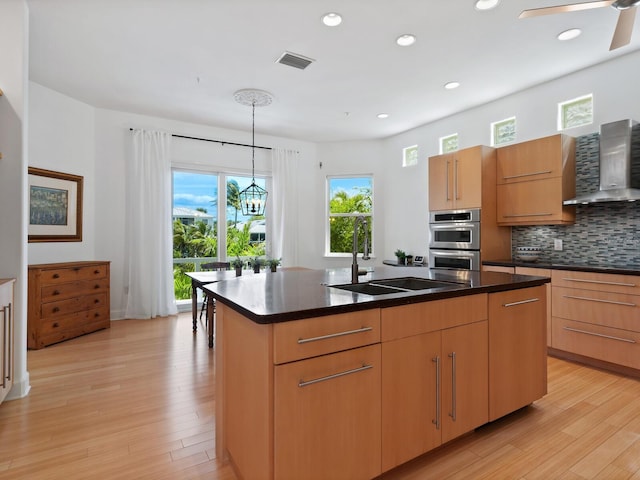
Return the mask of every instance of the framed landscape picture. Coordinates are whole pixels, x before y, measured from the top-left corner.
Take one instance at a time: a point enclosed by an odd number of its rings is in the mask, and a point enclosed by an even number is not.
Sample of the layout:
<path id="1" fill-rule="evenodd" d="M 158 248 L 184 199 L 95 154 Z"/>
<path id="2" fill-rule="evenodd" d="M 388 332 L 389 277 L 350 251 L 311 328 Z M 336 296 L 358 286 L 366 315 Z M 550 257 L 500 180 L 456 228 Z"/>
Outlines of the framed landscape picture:
<path id="1" fill-rule="evenodd" d="M 29 209 L 28 242 L 77 242 L 82 241 L 82 207 L 83 177 L 38 168 L 28 167 Z"/>

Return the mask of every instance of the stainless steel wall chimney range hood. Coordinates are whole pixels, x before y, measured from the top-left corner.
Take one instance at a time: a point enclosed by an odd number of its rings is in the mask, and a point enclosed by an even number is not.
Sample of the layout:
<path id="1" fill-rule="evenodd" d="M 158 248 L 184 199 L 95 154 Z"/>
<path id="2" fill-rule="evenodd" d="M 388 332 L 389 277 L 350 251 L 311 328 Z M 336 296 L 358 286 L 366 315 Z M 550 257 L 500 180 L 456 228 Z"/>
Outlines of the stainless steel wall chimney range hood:
<path id="1" fill-rule="evenodd" d="M 640 127 L 637 122 L 628 119 L 601 125 L 600 130 L 600 140 L 599 170 L 600 184 L 599 191 L 574 198 L 563 202 L 566 205 L 587 204 L 605 202 L 640 201 L 640 152 L 632 151 L 632 146 L 637 149 L 640 138 Z"/>

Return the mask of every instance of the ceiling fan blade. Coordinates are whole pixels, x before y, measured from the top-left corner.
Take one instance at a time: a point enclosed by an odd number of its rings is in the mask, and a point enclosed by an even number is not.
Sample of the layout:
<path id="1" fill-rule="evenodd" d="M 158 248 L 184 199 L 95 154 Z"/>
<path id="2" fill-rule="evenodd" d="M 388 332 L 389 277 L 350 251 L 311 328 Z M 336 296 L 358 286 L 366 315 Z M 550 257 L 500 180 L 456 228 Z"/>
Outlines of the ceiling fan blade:
<path id="1" fill-rule="evenodd" d="M 545 15 L 569 12 L 599 8 L 610 6 L 614 3 L 615 0 L 604 0 L 600 1 L 596 1 L 586 2 L 556 6 L 531 9 L 522 11 L 519 17 L 520 19 Z"/>
<path id="2" fill-rule="evenodd" d="M 614 50 L 630 43 L 633 30 L 636 11 L 636 6 L 620 11 L 616 27 L 611 44 L 610 50 Z"/>

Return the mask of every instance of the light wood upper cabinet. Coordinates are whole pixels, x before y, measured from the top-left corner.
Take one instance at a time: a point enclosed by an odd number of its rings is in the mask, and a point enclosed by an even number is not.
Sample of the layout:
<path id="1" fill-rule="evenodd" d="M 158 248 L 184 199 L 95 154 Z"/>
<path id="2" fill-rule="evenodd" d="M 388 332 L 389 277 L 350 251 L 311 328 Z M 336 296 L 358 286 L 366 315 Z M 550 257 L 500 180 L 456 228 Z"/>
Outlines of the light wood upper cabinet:
<path id="1" fill-rule="evenodd" d="M 497 221 L 499 225 L 525 225 L 570 224 L 575 223 L 575 206 L 563 206 L 563 201 L 575 197 L 575 139 L 566 135 L 559 134 L 508 146 L 497 149 Z"/>
<path id="2" fill-rule="evenodd" d="M 450 153 L 429 157 L 429 211 L 476 208 L 482 208 L 483 170 L 483 163 L 495 161 L 495 150 L 489 147 L 477 146 Z M 492 184 L 486 188 L 493 188 Z"/>

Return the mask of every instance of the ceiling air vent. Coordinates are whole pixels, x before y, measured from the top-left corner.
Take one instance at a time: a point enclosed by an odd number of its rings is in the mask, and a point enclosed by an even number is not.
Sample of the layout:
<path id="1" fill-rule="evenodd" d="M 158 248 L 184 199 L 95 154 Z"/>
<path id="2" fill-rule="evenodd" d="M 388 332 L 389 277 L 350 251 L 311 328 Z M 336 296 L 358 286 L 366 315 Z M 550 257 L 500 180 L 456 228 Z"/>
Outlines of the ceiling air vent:
<path id="1" fill-rule="evenodd" d="M 278 59 L 276 63 L 278 63 L 300 69 L 304 69 L 315 60 L 308 58 L 301 55 L 288 52 L 284 52 Z"/>

